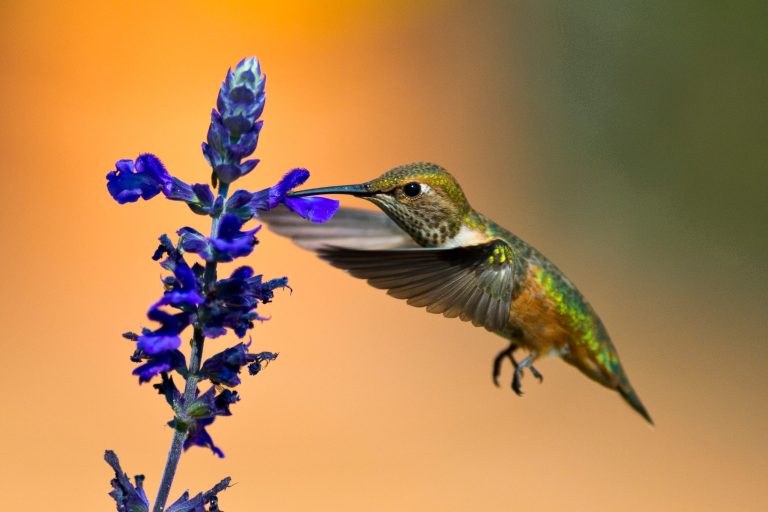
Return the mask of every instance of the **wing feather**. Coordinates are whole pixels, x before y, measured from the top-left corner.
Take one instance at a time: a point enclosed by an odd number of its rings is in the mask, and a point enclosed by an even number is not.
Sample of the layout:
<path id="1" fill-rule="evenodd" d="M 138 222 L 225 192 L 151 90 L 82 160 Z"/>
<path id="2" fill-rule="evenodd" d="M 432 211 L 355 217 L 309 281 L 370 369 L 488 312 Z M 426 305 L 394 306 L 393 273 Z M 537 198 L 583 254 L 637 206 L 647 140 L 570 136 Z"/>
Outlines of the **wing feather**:
<path id="1" fill-rule="evenodd" d="M 457 317 L 492 331 L 502 330 L 507 327 L 516 279 L 522 279 L 525 271 L 524 262 L 515 257 L 511 247 L 504 240 L 498 239 L 484 244 L 446 249 L 442 248 L 427 248 L 380 250 L 366 250 L 341 247 L 322 247 L 318 249 L 319 256 L 356 277 L 367 280 L 372 286 L 387 290 L 390 295 L 405 300 L 411 305 L 418 307 L 426 307 L 429 312 L 442 314 L 447 317 Z M 502 252 L 509 257 L 500 259 L 494 257 Z"/>
<path id="2" fill-rule="evenodd" d="M 349 208 L 342 208 L 337 211 L 331 220 L 325 223 L 312 223 L 281 206 L 272 210 L 260 213 L 258 219 L 268 225 L 271 230 L 280 235 L 290 238 L 300 247 L 311 250 L 316 250 L 323 246 L 332 246 L 367 249 L 386 249 L 410 247 L 416 247 L 415 242 L 390 219 L 383 212 Z"/>

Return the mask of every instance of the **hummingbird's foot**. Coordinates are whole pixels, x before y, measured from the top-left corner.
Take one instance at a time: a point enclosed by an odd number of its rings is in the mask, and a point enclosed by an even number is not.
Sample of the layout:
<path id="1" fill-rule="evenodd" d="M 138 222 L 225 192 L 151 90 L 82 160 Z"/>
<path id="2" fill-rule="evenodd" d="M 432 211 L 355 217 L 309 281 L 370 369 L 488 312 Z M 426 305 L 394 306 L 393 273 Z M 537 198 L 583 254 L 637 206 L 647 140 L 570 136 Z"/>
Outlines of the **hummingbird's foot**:
<path id="1" fill-rule="evenodd" d="M 500 386 L 499 381 L 499 377 L 501 373 L 501 369 L 504 359 L 509 359 L 515 368 L 517 368 L 518 364 L 514 357 L 514 352 L 518 347 L 515 343 L 511 343 L 508 348 L 500 352 L 495 358 L 493 364 L 493 372 L 492 376 L 494 384 L 498 387 Z"/>
<path id="2" fill-rule="evenodd" d="M 532 374 L 540 383 L 543 382 L 543 375 L 531 364 L 528 368 Z"/>
<path id="3" fill-rule="evenodd" d="M 543 381 L 543 376 L 532 364 L 535 358 L 535 354 L 531 354 L 519 363 L 515 365 L 515 370 L 512 385 L 512 389 L 518 396 L 522 396 L 521 383 L 522 371 L 528 368 L 535 378 L 541 382 Z"/>
<path id="4" fill-rule="evenodd" d="M 520 366 L 516 366 L 512 382 L 512 388 L 515 393 L 519 396 L 524 396 L 521 388 L 521 384 L 520 377 L 522 372 L 518 370 Z"/>

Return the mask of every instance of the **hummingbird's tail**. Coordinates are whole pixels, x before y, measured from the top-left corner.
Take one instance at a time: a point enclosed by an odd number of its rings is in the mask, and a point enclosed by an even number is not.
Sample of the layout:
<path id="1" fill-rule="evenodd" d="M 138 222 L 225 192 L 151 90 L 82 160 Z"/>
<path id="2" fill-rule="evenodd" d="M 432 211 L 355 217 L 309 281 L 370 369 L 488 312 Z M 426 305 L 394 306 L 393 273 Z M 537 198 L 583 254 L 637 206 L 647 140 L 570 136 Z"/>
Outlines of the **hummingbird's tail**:
<path id="1" fill-rule="evenodd" d="M 650 425 L 654 425 L 654 422 L 645 407 L 628 381 L 620 383 L 616 389 L 630 406 L 642 416 L 645 418 Z"/>
<path id="2" fill-rule="evenodd" d="M 596 362 L 587 357 L 577 358 L 572 355 L 579 352 L 572 352 L 563 356 L 564 360 L 578 368 L 582 373 L 593 380 L 610 389 L 618 391 L 625 401 L 650 424 L 654 425 L 652 418 L 634 390 L 623 368 L 617 358 L 613 366 L 609 369 L 596 364 Z M 610 350 L 615 353 L 615 350 L 612 344 L 609 344 Z"/>

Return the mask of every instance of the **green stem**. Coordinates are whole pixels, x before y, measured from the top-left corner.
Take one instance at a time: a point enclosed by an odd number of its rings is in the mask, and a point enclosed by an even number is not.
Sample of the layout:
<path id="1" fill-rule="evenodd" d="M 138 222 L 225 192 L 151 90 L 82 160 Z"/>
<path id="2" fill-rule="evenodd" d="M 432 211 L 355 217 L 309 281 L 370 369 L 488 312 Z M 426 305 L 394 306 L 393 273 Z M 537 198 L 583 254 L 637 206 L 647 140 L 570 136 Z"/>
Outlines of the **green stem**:
<path id="1" fill-rule="evenodd" d="M 171 446 L 158 493 L 152 512 L 162 512 L 165 506 L 182 452 L 183 444 L 186 434 L 185 430 L 175 429 Z"/>
<path id="2" fill-rule="evenodd" d="M 175 430 L 156 500 L 152 512 L 162 512 L 166 504 L 183 449 L 183 443 L 187 434 L 185 422 L 179 422 Z M 196 398 L 198 384 L 201 379 L 199 372 L 201 367 L 205 338 L 201 325 L 195 325 L 191 346 L 189 369 L 184 392 L 180 406 L 184 408 Z M 216 282 L 217 274 L 217 265 L 216 261 L 206 262 L 204 277 L 204 292 L 207 294 Z M 212 218 L 211 238 L 217 237 L 222 212 Z M 221 183 L 218 190 L 218 196 L 226 199 L 228 192 L 229 184 Z"/>

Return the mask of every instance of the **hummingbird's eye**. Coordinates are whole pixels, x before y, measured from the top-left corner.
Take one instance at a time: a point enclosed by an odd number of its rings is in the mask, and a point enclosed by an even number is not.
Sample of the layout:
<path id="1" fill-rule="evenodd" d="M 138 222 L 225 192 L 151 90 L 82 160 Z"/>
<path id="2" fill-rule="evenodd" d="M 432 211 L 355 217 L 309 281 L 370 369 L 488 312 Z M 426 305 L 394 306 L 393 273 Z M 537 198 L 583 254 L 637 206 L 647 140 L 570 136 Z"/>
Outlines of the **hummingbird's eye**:
<path id="1" fill-rule="evenodd" d="M 403 193 L 407 196 L 412 198 L 418 196 L 421 192 L 421 187 L 419 183 L 414 182 L 410 182 L 403 186 Z"/>

